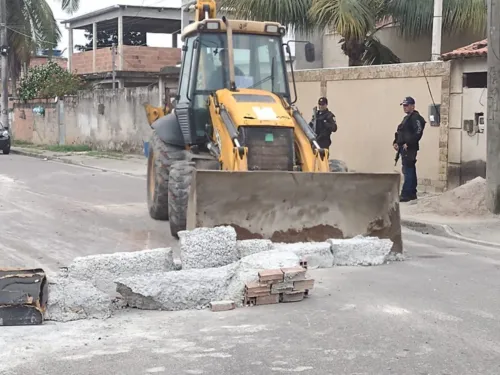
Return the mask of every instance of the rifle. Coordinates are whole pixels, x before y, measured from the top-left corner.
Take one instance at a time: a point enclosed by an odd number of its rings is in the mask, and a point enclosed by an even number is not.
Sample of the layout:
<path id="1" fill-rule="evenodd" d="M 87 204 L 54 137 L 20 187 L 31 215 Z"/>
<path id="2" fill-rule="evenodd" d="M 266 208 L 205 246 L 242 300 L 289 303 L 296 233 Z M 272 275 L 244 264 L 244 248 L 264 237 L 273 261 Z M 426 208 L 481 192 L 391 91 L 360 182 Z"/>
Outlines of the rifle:
<path id="1" fill-rule="evenodd" d="M 400 150 L 398 149 L 395 156 L 395 162 L 394 166 L 396 166 L 399 160 L 400 156 Z M 398 137 L 398 133 L 396 131 L 395 136 L 396 141 Z M 398 148 L 400 147 L 398 144 Z"/>
<path id="2" fill-rule="evenodd" d="M 314 107 L 313 109 L 313 113 L 311 122 L 312 126 L 312 129 L 317 136 L 316 129 L 317 131 L 317 107 Z"/>

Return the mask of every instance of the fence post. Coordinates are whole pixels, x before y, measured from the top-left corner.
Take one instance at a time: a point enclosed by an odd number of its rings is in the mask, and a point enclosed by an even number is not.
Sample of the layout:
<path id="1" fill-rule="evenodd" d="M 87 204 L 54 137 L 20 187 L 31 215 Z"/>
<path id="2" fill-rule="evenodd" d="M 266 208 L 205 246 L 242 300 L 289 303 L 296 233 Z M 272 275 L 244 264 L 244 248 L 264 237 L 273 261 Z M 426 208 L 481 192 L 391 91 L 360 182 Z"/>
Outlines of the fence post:
<path id="1" fill-rule="evenodd" d="M 59 145 L 65 145 L 66 131 L 65 123 L 64 118 L 64 98 L 60 98 L 57 102 L 57 113 L 58 125 L 59 141 Z"/>

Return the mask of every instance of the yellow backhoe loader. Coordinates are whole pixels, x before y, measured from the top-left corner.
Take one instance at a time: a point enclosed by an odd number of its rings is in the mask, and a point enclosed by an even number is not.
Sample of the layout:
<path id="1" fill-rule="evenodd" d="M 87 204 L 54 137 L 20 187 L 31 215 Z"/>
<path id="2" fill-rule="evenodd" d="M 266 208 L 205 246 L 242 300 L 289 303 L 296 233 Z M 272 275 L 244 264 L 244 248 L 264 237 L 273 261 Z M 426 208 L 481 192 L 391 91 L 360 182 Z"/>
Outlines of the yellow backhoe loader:
<path id="1" fill-rule="evenodd" d="M 185 229 L 231 225 L 236 229 L 239 239 L 266 238 L 281 242 L 320 241 L 330 238 L 347 238 L 359 235 L 369 235 L 393 240 L 393 251 L 400 252 L 402 247 L 398 192 L 400 181 L 400 174 L 337 173 L 348 171 L 337 167 L 332 170 L 328 150 L 319 147 L 314 133 L 295 105 L 297 95 L 292 65 L 290 79 L 286 67 L 285 51 L 290 55 L 289 44 L 282 42 L 287 30 L 278 23 L 216 18 L 215 0 L 197 0 L 195 21 L 183 30 L 183 57 L 175 108 L 164 116 L 148 115 L 153 128 L 149 149 L 147 189 L 149 214 L 155 220 L 169 220 L 172 236 Z M 305 49 L 307 61 L 314 61 L 314 46 L 307 42 Z"/>

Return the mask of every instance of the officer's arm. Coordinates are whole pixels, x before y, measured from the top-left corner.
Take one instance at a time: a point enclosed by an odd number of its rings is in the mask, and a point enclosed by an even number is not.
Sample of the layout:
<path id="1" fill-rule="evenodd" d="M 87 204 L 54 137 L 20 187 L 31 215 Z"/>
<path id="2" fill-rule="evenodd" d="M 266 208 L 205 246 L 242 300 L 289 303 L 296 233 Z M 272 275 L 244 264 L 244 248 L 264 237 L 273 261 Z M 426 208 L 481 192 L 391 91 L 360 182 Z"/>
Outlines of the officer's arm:
<path id="1" fill-rule="evenodd" d="M 412 145 L 413 146 L 417 144 L 421 138 L 422 137 L 423 129 L 425 125 L 425 120 L 420 116 L 419 116 L 412 121 L 412 134 L 410 138 L 410 139 L 406 142 L 408 146 Z"/>
<path id="2" fill-rule="evenodd" d="M 332 132 L 336 132 L 337 130 L 337 124 L 336 119 L 333 113 L 329 112 L 329 113 L 326 119 L 326 128 Z"/>

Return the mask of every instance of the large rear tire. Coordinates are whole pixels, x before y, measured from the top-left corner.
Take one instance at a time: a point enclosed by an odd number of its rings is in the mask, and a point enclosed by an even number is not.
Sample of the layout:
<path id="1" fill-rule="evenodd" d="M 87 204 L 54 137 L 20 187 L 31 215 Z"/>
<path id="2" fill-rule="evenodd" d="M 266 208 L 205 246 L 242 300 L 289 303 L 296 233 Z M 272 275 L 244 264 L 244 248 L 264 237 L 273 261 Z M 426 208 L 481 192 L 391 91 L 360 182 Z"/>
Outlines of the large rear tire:
<path id="1" fill-rule="evenodd" d="M 346 163 L 340 160 L 334 159 L 330 159 L 329 162 L 330 172 L 341 173 L 346 173 L 348 172 L 348 168 Z"/>
<path id="2" fill-rule="evenodd" d="M 154 130 L 151 137 L 148 159 L 147 174 L 147 194 L 148 210 L 151 218 L 158 220 L 165 221 L 169 219 L 168 196 L 169 175 L 172 163 L 182 159 L 183 148 L 173 146 L 165 143 L 160 139 Z"/>
<path id="3" fill-rule="evenodd" d="M 169 194 L 168 201 L 169 219 L 171 234 L 177 238 L 180 231 L 186 230 L 187 222 L 187 212 L 190 187 L 193 173 L 195 169 L 195 165 L 193 162 L 179 161 L 172 164 L 170 171 L 168 188 Z"/>

